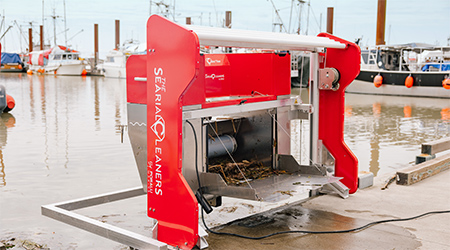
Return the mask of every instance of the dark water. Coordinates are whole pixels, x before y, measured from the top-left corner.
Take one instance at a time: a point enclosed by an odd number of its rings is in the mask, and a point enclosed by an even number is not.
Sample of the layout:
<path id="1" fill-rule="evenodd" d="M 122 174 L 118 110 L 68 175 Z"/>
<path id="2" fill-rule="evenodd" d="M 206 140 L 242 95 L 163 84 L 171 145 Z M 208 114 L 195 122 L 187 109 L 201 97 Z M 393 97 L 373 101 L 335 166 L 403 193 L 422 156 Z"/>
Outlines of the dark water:
<path id="1" fill-rule="evenodd" d="M 9 237 L 21 237 L 47 242 L 54 238 L 61 239 L 53 248 L 58 249 L 106 247 L 108 240 L 100 241 L 98 237 L 90 238 L 90 234 L 40 215 L 40 206 L 57 202 L 109 192 L 141 185 L 128 138 L 126 133 L 122 144 L 120 125 L 126 125 L 126 80 L 99 78 L 95 77 L 29 76 L 25 74 L 0 74 L 0 83 L 6 87 L 7 93 L 16 99 L 16 108 L 9 114 L 2 114 L 0 123 L 0 240 Z M 346 105 L 345 141 L 359 158 L 360 170 L 370 171 L 377 175 L 392 173 L 397 169 L 408 165 L 420 151 L 421 143 L 450 136 L 450 100 L 400 97 L 389 97 L 348 94 Z M 302 121 L 303 132 L 299 132 L 299 122 L 291 133 L 296 142 L 292 144 L 298 148 L 300 137 L 304 142 L 307 132 L 307 121 Z M 302 96 L 307 96 L 307 90 L 303 90 Z M 301 146 L 302 153 L 307 146 Z"/>

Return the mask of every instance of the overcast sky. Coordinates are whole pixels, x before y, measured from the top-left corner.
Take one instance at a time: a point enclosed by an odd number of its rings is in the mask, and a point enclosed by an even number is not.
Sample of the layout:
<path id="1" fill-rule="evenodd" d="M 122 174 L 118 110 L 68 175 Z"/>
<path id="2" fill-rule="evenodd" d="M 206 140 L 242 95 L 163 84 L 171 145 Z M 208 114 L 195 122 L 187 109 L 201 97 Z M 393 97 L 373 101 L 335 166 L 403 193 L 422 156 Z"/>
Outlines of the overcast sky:
<path id="1" fill-rule="evenodd" d="M 121 43 L 132 38 L 145 43 L 146 21 L 149 15 L 151 1 L 147 0 L 66 0 L 66 15 L 68 44 L 82 52 L 85 57 L 93 55 L 94 42 L 93 38 L 94 22 L 99 25 L 100 54 L 102 58 L 114 46 L 114 27 L 116 18 L 120 20 L 120 33 Z M 442 45 L 447 45 L 450 34 L 450 0 L 387 0 L 386 35 L 386 43 L 393 44 L 419 42 Z M 362 45 L 375 45 L 377 6 L 377 0 L 310 0 L 310 7 L 306 2 L 301 8 L 300 30 L 302 34 L 315 35 L 326 30 L 327 7 L 334 7 L 334 34 L 350 41 L 362 36 Z M 273 31 L 273 23 L 279 22 L 270 0 L 165 0 L 165 2 L 175 6 L 175 21 L 185 24 L 185 17 L 192 16 L 192 22 L 197 25 L 222 26 L 225 11 L 232 10 L 232 27 L 238 29 Z M 32 21 L 34 42 L 39 43 L 39 27 L 42 23 L 42 0 L 0 0 L 0 22 L 5 18 L 5 25 L 0 31 L 0 35 L 4 33 L 7 26 L 12 25 L 15 19 L 26 37 Z M 57 38 L 57 43 L 61 45 L 65 44 L 63 19 L 64 13 L 63 0 L 44 0 L 44 25 L 45 41 L 53 43 L 53 9 L 59 17 L 55 19 Z M 291 0 L 272 0 L 278 10 L 284 26 L 292 32 L 299 28 L 299 1 L 295 0 L 291 15 Z M 20 50 L 20 42 L 24 50 L 28 44 L 24 37 L 20 38 L 19 29 L 15 25 L 1 41 L 3 51 L 11 52 Z M 153 0 L 152 13 L 158 13 L 158 8 L 155 3 L 163 0 Z"/>

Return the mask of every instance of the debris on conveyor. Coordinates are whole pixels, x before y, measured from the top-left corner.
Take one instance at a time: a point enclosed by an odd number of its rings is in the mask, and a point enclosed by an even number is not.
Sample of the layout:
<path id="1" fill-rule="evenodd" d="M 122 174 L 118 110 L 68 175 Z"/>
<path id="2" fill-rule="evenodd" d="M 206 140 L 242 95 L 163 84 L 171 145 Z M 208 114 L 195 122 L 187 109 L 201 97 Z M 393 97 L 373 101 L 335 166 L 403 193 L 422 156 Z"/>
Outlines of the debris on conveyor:
<path id="1" fill-rule="evenodd" d="M 255 161 L 251 162 L 246 160 L 244 160 L 235 164 L 234 162 L 221 162 L 214 165 L 210 165 L 208 168 L 208 172 L 220 174 L 227 184 L 232 185 L 240 185 L 246 182 L 246 180 L 249 181 L 266 178 L 274 175 L 287 174 L 289 173 L 284 170 L 275 170 L 271 167 L 265 166 L 260 162 Z"/>

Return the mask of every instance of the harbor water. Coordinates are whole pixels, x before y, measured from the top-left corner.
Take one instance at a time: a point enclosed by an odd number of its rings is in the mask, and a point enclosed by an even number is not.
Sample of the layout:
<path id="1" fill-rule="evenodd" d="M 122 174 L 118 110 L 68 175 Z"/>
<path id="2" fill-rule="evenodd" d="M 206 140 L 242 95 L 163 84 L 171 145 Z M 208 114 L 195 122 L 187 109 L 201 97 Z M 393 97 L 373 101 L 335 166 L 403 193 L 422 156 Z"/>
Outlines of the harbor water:
<path id="1" fill-rule="evenodd" d="M 45 244 L 52 249 L 122 249 L 121 245 L 93 235 L 41 215 L 40 206 L 53 203 L 139 186 L 140 182 L 129 140 L 123 125 L 127 125 L 126 98 L 126 81 L 122 79 L 112 79 L 97 77 L 46 76 L 1 73 L 0 84 L 4 85 L 8 94 L 14 97 L 17 106 L 10 112 L 2 114 L 0 124 L 0 241 L 15 237 Z M 421 143 L 427 142 L 450 136 L 450 99 L 437 99 L 346 94 L 344 140 L 358 158 L 360 171 L 371 171 L 378 179 L 411 164 L 419 153 Z M 308 121 L 292 122 L 292 149 L 304 162 L 307 157 L 306 146 L 299 143 L 307 141 Z M 308 89 L 293 89 L 293 94 L 300 94 L 306 103 Z M 141 208 L 145 215 L 145 202 Z"/>

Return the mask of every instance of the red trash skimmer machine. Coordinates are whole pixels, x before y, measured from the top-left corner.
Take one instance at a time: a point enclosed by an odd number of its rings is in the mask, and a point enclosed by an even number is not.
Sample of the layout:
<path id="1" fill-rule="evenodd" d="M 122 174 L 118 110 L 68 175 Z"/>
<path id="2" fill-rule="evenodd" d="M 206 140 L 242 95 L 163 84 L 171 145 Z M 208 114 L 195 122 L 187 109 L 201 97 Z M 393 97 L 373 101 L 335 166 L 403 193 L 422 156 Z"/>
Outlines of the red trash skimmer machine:
<path id="1" fill-rule="evenodd" d="M 316 190 L 323 186 L 328 186 L 344 197 L 357 190 L 358 178 L 358 161 L 343 140 L 345 89 L 360 72 L 360 50 L 357 45 L 326 33 L 312 36 L 206 27 L 182 26 L 160 16 L 154 15 L 147 20 L 147 54 L 130 56 L 127 62 L 127 87 L 128 131 L 143 187 L 42 207 L 42 214 L 137 248 L 167 249 L 167 244 L 182 249 L 203 248 L 208 245 L 204 238 L 207 234 L 199 224 L 199 212 L 202 208 L 209 213 L 213 206 L 220 206 L 223 196 L 262 201 L 277 201 L 286 197 L 283 192 L 301 190 Z M 140 195 L 147 193 L 147 215 L 157 221 L 153 229 L 153 238 L 147 237 L 100 223 L 75 215 L 71 211 L 79 208 Z M 291 96 L 291 54 L 301 50 L 310 57 L 309 80 L 309 103 L 304 103 L 299 96 Z M 309 120 L 309 155 L 308 164 L 302 165 L 291 154 L 291 123 L 299 119 Z M 226 52 L 212 53 L 221 49 Z"/>

